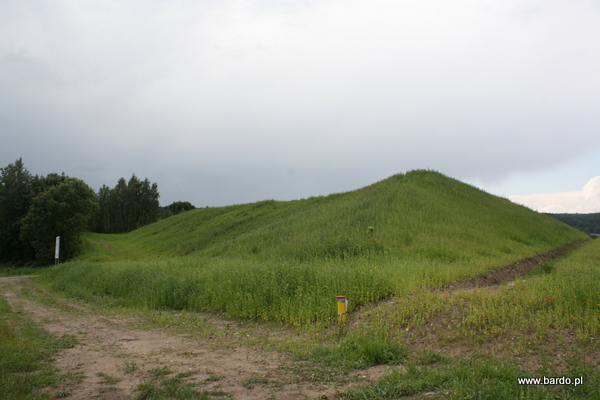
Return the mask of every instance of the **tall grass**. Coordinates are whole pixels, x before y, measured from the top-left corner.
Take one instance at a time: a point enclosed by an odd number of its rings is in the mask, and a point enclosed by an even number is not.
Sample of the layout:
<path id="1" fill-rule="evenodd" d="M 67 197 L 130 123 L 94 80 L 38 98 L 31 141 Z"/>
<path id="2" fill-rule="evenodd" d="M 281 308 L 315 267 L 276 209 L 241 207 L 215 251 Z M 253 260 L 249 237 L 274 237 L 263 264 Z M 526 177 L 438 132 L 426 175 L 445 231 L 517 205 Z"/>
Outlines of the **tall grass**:
<path id="1" fill-rule="evenodd" d="M 600 242 L 596 240 L 585 245 L 569 257 L 563 258 L 540 267 L 540 274 L 517 282 L 511 289 L 494 293 L 473 293 L 465 296 L 471 297 L 471 306 L 468 314 L 463 323 L 469 330 L 489 331 L 492 327 L 494 331 L 512 329 L 516 327 L 527 327 L 541 335 L 549 331 L 558 329 L 563 330 L 567 329 L 576 331 L 581 339 L 600 334 L 600 291 L 598 287 L 600 280 Z"/>
<path id="2" fill-rule="evenodd" d="M 283 321 L 292 324 L 328 323 L 336 319 L 335 295 L 347 295 L 351 312 L 363 304 L 472 276 L 586 237 L 581 233 L 557 221 L 434 172 L 415 171 L 399 175 L 357 191 L 288 202 L 267 201 L 250 204 L 190 211 L 124 235 L 88 235 L 80 260 L 49 269 L 43 278 L 53 289 L 84 298 L 106 298 L 122 304 L 153 309 L 219 310 L 233 317 Z"/>
<path id="3" fill-rule="evenodd" d="M 257 261 L 196 259 L 188 257 L 171 261 L 163 261 L 128 263 L 108 263 L 72 262 L 46 272 L 44 279 L 52 282 L 51 288 L 71 295 L 88 299 L 99 296 L 117 299 L 124 305 L 155 309 L 220 310 L 231 316 L 267 320 L 277 320 L 295 324 L 332 320 L 336 316 L 333 301 L 337 294 L 344 293 L 352 299 L 351 310 L 357 307 L 357 301 L 366 302 L 375 301 L 390 294 L 394 289 L 385 269 L 379 267 L 365 268 L 364 264 L 347 265 L 344 269 L 339 263 L 331 261 L 296 264 L 288 262 L 266 265 Z"/>
<path id="4" fill-rule="evenodd" d="M 422 291 L 414 295 L 397 300 L 393 306 L 383 305 L 370 311 L 367 317 L 372 329 L 382 331 L 391 336 L 406 329 L 419 329 L 426 324 L 435 322 L 448 340 L 470 338 L 476 341 L 487 341 L 505 337 L 516 337 L 525 342 L 543 340 L 559 332 L 574 332 L 581 341 L 593 343 L 600 332 L 600 291 L 597 286 L 600 281 L 600 241 L 596 240 L 585 244 L 580 248 L 566 256 L 541 266 L 530 275 L 500 290 L 476 290 L 451 293 Z"/>

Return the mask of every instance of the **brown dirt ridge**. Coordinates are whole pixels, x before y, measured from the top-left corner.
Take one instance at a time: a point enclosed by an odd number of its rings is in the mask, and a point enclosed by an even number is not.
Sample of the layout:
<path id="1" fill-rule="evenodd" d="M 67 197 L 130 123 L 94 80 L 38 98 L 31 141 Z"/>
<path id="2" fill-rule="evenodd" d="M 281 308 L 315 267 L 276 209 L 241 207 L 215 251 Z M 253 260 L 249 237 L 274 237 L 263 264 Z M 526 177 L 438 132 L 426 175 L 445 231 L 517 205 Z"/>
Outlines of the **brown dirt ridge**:
<path id="1" fill-rule="evenodd" d="M 559 257 L 581 246 L 586 240 L 582 240 L 552 250 L 548 252 L 518 261 L 508 266 L 495 269 L 478 276 L 464 280 L 448 284 L 431 289 L 435 291 L 452 291 L 467 290 L 495 286 L 515 280 L 515 278 L 526 275 L 534 268 L 544 263 Z"/>

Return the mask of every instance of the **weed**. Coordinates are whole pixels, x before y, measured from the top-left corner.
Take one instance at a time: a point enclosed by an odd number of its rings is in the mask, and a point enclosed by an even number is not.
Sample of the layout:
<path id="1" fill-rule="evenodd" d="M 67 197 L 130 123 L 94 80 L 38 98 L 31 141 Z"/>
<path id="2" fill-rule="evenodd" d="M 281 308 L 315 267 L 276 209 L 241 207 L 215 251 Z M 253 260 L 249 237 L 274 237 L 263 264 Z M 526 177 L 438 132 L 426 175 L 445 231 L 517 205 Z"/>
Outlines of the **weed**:
<path id="1" fill-rule="evenodd" d="M 62 348 L 66 349 L 75 347 L 78 343 L 78 342 L 74 335 L 69 334 L 65 334 L 58 338 L 57 339 L 56 345 L 60 348 Z"/>
<path id="2" fill-rule="evenodd" d="M 165 366 L 163 367 L 157 367 L 149 371 L 151 375 L 155 378 L 162 377 L 172 374 L 174 372 L 169 368 Z"/>
<path id="3" fill-rule="evenodd" d="M 548 262 L 546 263 L 545 263 L 540 266 L 543 273 L 548 274 L 549 274 L 555 271 L 555 266 L 553 262 Z"/>
<path id="4" fill-rule="evenodd" d="M 332 347 L 319 346 L 313 352 L 311 356 L 312 361 L 336 367 L 345 370 L 365 368 L 377 365 L 394 364 L 398 364 L 407 359 L 408 350 L 405 346 L 395 343 L 389 341 L 380 335 L 365 334 L 363 335 L 350 335 L 342 339 L 339 344 Z"/>
<path id="5" fill-rule="evenodd" d="M 419 352 L 415 353 L 413 357 L 413 362 L 419 365 L 423 365 L 444 364 L 449 362 L 447 357 L 439 353 L 429 350 Z"/>
<path id="6" fill-rule="evenodd" d="M 204 380 L 207 382 L 216 382 L 221 380 L 225 378 L 225 376 L 224 375 L 212 374 Z"/>
<path id="7" fill-rule="evenodd" d="M 305 381 L 320 383 L 329 385 L 345 383 L 350 381 L 347 372 L 340 369 L 341 368 L 334 367 L 321 363 L 317 363 L 306 361 L 305 357 L 299 356 L 299 360 L 291 364 L 279 367 L 285 371 L 289 371 L 300 378 Z"/>
<path id="8" fill-rule="evenodd" d="M 283 386 L 282 382 L 278 382 L 268 378 L 262 377 L 252 377 L 247 379 L 246 379 L 241 382 L 241 386 L 249 390 L 253 389 L 256 385 L 264 387 L 273 388 L 277 388 Z"/>
<path id="9" fill-rule="evenodd" d="M 176 374 L 176 377 L 179 378 L 187 378 L 193 375 L 194 375 L 194 371 L 193 371 L 189 370 L 191 371 L 181 372 Z"/>
<path id="10" fill-rule="evenodd" d="M 126 374 L 130 374 L 134 373 L 137 369 L 137 365 L 135 362 L 125 361 L 124 367 L 123 368 L 123 372 Z"/>
<path id="11" fill-rule="evenodd" d="M 260 385 L 265 385 L 269 383 L 269 379 L 262 377 L 253 377 L 244 380 L 241 382 L 241 386 L 247 389 L 253 389 L 257 384 Z"/>
<path id="12" fill-rule="evenodd" d="M 96 375 L 101 378 L 101 383 L 110 384 L 108 385 L 113 385 L 121 381 L 123 379 L 116 377 L 103 373 L 99 372 L 101 373 L 97 373 Z"/>
<path id="13" fill-rule="evenodd" d="M 137 395 L 134 399 L 139 400 L 210 400 L 212 395 L 206 392 L 200 392 L 195 389 L 192 383 L 187 382 L 183 380 L 185 374 L 178 374 L 173 377 L 166 377 L 174 372 L 163 366 L 162 368 L 156 368 L 150 371 L 152 376 L 150 380 L 144 382 L 138 385 L 136 389 Z"/>

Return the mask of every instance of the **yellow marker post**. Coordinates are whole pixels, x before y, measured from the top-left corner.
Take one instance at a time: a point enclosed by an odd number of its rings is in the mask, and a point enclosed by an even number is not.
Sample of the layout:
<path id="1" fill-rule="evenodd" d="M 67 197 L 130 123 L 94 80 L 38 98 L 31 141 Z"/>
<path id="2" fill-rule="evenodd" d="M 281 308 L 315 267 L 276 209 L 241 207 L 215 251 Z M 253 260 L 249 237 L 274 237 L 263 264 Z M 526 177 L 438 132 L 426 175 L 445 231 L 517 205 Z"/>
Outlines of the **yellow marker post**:
<path id="1" fill-rule="evenodd" d="M 337 296 L 336 299 L 337 299 L 338 321 L 338 322 L 342 323 L 346 323 L 347 305 L 347 300 L 345 296 Z"/>

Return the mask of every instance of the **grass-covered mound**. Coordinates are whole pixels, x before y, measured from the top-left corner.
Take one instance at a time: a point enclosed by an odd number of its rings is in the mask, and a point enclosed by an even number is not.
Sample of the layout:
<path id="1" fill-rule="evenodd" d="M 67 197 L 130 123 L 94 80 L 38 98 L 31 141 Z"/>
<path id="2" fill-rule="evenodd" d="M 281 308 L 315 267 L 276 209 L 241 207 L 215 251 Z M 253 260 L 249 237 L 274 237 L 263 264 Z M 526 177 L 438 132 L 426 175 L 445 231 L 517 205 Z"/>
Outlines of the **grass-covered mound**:
<path id="1" fill-rule="evenodd" d="M 392 294 L 400 295 L 474 275 L 585 238 L 585 234 L 551 218 L 432 171 L 411 171 L 352 192 L 287 202 L 267 201 L 243 205 L 189 211 L 123 235 L 89 235 L 79 261 L 71 262 L 49 270 L 45 277 L 54 288 L 80 297 L 103 296 L 123 304 L 161 309 L 222 310 L 231 316 L 284 321 L 297 324 L 332 320 L 335 316 L 335 295 L 348 295 L 351 311 L 364 302 L 376 301 Z"/>

